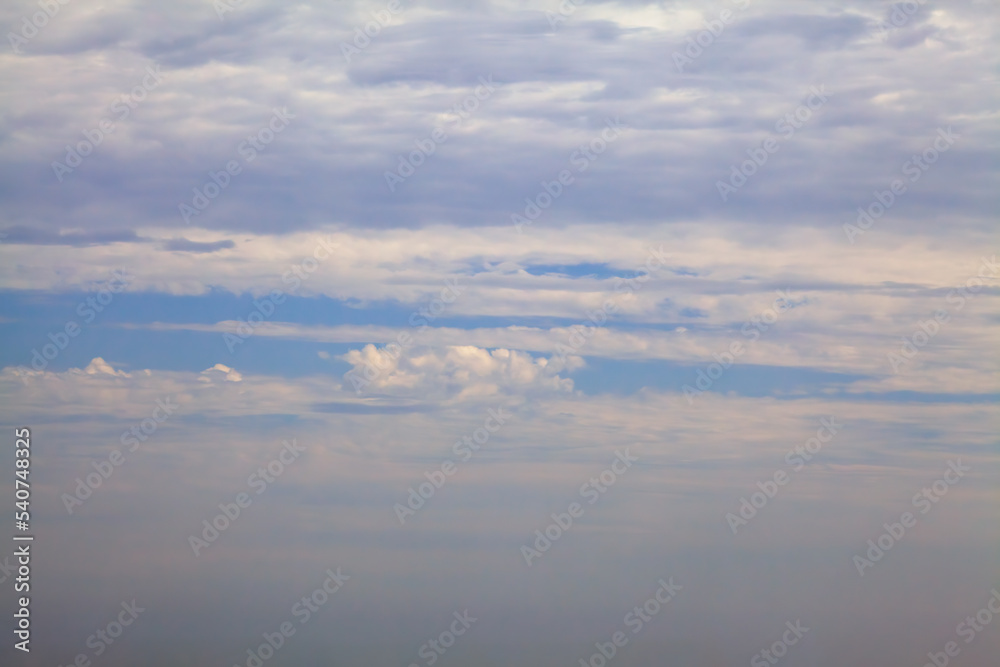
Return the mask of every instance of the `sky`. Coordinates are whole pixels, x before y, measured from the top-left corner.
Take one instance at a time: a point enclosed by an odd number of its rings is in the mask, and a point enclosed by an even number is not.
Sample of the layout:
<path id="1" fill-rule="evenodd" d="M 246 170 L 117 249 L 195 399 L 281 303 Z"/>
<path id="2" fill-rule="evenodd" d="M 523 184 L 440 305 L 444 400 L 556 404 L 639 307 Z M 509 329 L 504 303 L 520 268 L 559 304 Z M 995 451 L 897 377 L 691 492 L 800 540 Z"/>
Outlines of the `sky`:
<path id="1" fill-rule="evenodd" d="M 12 509 L 26 427 L 30 482 L 27 531 L 8 513 L 0 524 L 7 537 L 31 534 L 30 591 L 16 592 L 18 541 L 0 551 L 1 662 L 13 665 L 534 667 L 936 665 L 991 667 L 1000 651 L 1000 542 L 998 174 L 998 5 L 978 0 L 652 1 L 396 0 L 282 3 L 265 0 L 134 1 L 10 0 L 0 11 L 0 424 L 0 499 Z M 30 594 L 30 643 L 18 648 L 14 617 Z"/>

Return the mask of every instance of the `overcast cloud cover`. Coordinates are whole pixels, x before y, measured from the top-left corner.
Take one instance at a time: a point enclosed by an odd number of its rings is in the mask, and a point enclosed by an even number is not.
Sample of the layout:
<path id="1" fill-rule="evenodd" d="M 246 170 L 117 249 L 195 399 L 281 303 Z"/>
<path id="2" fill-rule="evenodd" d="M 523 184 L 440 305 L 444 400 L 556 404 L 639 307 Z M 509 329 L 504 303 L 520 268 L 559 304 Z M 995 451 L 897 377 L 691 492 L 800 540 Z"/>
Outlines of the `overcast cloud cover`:
<path id="1" fill-rule="evenodd" d="M 742 0 L 703 2 L 464 0 L 352 2 L 11 0 L 0 7 L 0 418 L 4 434 L 0 503 L 14 504 L 14 428 L 31 427 L 32 651 L 14 649 L 14 575 L 0 569 L 4 665 L 70 665 L 81 654 L 94 665 L 419 666 L 852 665 L 993 667 L 1000 652 L 1000 458 L 998 450 L 998 82 L 1000 13 L 994 1 Z M 143 611 L 111 643 L 97 638 L 132 600 Z M 243 492 L 251 501 L 210 540 L 212 521 Z M 293 630 L 274 651 L 260 646 L 287 621 Z"/>

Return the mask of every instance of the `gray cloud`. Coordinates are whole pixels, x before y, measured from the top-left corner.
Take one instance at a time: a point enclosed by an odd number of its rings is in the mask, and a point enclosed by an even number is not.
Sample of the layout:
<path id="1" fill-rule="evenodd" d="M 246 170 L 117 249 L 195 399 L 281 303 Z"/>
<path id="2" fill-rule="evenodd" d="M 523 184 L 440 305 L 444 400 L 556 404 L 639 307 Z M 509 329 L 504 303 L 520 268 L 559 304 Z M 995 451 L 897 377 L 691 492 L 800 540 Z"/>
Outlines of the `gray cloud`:
<path id="1" fill-rule="evenodd" d="M 131 230 L 108 231 L 70 232 L 58 232 L 18 225 L 4 229 L 4 239 L 7 243 L 31 245 L 62 245 L 76 247 L 87 247 L 101 245 L 107 245 L 121 242 L 126 243 L 147 242 L 151 239 L 141 237 Z"/>
<path id="2" fill-rule="evenodd" d="M 211 253 L 223 249 L 233 248 L 235 245 L 232 240 L 224 240 L 212 242 L 199 242 L 193 241 L 183 238 L 175 238 L 163 242 L 161 246 L 164 250 L 189 252 L 198 253 Z"/>
<path id="3" fill-rule="evenodd" d="M 869 3 L 831 4 L 808 14 L 783 14 L 777 4 L 762 4 L 737 15 L 723 34 L 683 74 L 674 69 L 670 54 L 701 28 L 665 24 L 640 28 L 585 14 L 612 5 L 588 4 L 553 31 L 543 13 L 479 4 L 463 9 L 437 2 L 447 13 L 405 9 L 347 64 L 339 48 L 377 7 L 244 7 L 218 20 L 208 6 L 162 9 L 157 33 L 132 20 L 131 8 L 102 18 L 99 30 L 118 34 L 118 55 L 86 76 L 59 80 L 60 93 L 74 103 L 46 111 L 19 103 L 6 120 L 0 166 L 7 176 L 5 211 L 8 224 L 99 229 L 111 218 L 180 228 L 184 223 L 176 208 L 237 153 L 238 144 L 264 125 L 272 107 L 287 106 L 299 117 L 196 221 L 213 229 L 268 231 L 310 228 L 331 222 L 364 227 L 416 227 L 439 221 L 465 225 L 500 225 L 610 117 L 621 116 L 633 130 L 603 156 L 547 214 L 548 224 L 728 218 L 772 226 L 837 224 L 868 200 L 938 128 L 953 125 L 963 138 L 891 213 L 930 235 L 944 212 L 984 229 L 994 205 L 991 171 L 983 172 L 996 129 L 981 119 L 990 105 L 987 93 L 968 95 L 951 68 L 986 74 L 990 66 L 985 33 L 945 41 L 926 9 L 881 41 L 868 33 L 887 8 Z M 827 85 L 832 99 L 727 206 L 720 206 L 714 184 L 818 83 Z M 50 164 L 106 114 L 108 101 L 133 86 L 139 63 L 151 61 L 164 66 L 164 83 L 62 184 L 53 179 Z M 491 74 L 505 87 L 482 105 L 396 193 L 388 193 L 383 174 L 442 122 L 441 113 L 474 91 L 478 77 Z M 55 54 L 31 49 L 19 61 L 21 76 L 36 76 Z M 37 38 L 40 45 L 81 38 L 52 26 Z M 983 9 L 961 3 L 947 8 L 957 20 L 974 20 Z M 919 33 L 926 45 L 907 48 L 907 61 L 898 60 L 898 39 Z M 259 86 L 259 73 L 279 63 L 282 74 L 272 85 Z M 80 56 L 93 60 L 109 43 L 95 37 Z M 675 5 L 629 2 L 628 9 L 671 10 Z M 21 86 L 26 94 L 52 84 L 26 80 Z M 947 64 L 933 53 L 941 47 L 952 53 Z"/>

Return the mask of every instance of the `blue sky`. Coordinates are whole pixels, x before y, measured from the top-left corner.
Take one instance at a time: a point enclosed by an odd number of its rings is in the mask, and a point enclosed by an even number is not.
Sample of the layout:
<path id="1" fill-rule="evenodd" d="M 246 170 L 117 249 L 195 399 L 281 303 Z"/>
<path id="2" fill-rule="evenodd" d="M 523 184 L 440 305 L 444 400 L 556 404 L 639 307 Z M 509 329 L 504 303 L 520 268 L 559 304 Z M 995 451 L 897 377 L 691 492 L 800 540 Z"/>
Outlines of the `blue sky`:
<path id="1" fill-rule="evenodd" d="M 0 393 L 4 428 L 32 427 L 32 524 L 39 541 L 32 605 L 38 628 L 31 657 L 3 644 L 3 664 L 69 664 L 81 653 L 98 665 L 243 664 L 285 620 L 298 629 L 263 664 L 438 665 L 585 665 L 665 579 L 684 588 L 609 658 L 609 664 L 759 664 L 797 620 L 811 629 L 780 656 L 781 665 L 923 664 L 956 641 L 955 665 L 986 667 L 1000 650 L 997 624 L 960 635 L 998 586 L 997 317 L 997 7 L 987 2 L 585 0 L 278 3 L 269 0 L 63 3 L 30 28 L 40 4 L 17 0 L 0 9 L 7 44 L 0 54 Z M 99 655 L 87 640 L 133 599 L 147 610 Z M 304 622 L 292 610 L 339 566 L 351 578 Z M 252 501 L 210 542 L 202 532 L 242 492 Z M 535 540 L 576 501 L 583 512 L 542 552 Z M 907 511 L 916 523 L 866 566 L 871 547 Z M 465 610 L 478 619 L 444 651 L 427 648 Z M 637 460 L 594 497 L 591 484 L 627 449 Z M 813 457 L 797 471 L 787 457 L 811 445 Z M 739 511 L 756 494 L 766 502 L 748 519 Z M 277 457 L 291 441 L 305 448 L 292 462 Z M 825 441 L 816 432 L 831 417 L 841 426 Z M 257 494 L 254 473 L 280 468 Z M 0 497 L 14 496 L 12 475 L 3 476 Z"/>

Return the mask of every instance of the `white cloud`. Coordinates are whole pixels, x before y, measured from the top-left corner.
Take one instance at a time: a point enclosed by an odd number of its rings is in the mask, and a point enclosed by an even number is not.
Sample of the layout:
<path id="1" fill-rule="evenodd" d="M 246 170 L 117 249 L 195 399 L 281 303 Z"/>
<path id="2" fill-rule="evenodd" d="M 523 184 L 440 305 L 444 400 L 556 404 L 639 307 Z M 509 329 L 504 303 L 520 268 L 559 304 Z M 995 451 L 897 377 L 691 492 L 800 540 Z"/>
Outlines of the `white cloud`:
<path id="1" fill-rule="evenodd" d="M 427 399 L 433 397 L 456 401 L 512 394 L 534 394 L 540 391 L 573 391 L 573 381 L 559 376 L 560 371 L 578 369 L 584 363 L 578 357 L 567 356 L 565 361 L 558 358 L 536 358 L 527 353 L 504 349 L 489 350 L 469 345 L 404 351 L 396 356 L 370 344 L 359 350 L 352 350 L 341 357 L 353 366 L 352 373 L 365 391 Z"/>

